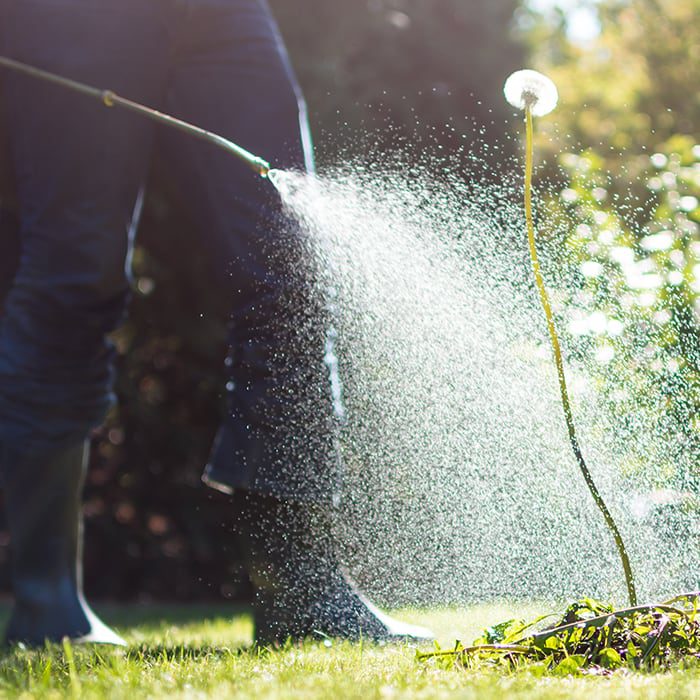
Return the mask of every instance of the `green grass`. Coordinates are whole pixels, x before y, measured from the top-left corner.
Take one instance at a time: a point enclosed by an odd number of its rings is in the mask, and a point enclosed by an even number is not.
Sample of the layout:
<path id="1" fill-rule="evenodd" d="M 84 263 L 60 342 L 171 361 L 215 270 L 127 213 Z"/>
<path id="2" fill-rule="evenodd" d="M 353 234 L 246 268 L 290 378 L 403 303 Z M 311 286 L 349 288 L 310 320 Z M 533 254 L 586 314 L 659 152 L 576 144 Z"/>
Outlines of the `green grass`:
<path id="1" fill-rule="evenodd" d="M 131 644 L 127 650 L 74 648 L 71 655 L 59 647 L 37 651 L 5 651 L 0 658 L 0 697 L 45 698 L 82 697 L 129 698 L 254 698 L 260 700 L 283 698 L 339 698 L 378 699 L 471 698 L 487 700 L 506 697 L 544 700 L 569 697 L 614 698 L 700 698 L 700 667 L 663 674 L 618 674 L 612 677 L 540 678 L 526 672 L 445 670 L 415 661 L 413 649 L 402 647 L 378 647 L 367 644 L 335 643 L 329 646 L 315 642 L 274 652 L 256 652 L 249 649 L 252 627 L 247 611 L 237 608 L 139 606 L 100 609 L 103 615 Z M 512 616 L 530 616 L 542 611 L 542 606 L 512 606 L 491 604 L 469 608 L 401 612 L 403 619 L 432 626 L 442 643 L 449 644 L 457 638 L 470 641 L 485 626 Z"/>

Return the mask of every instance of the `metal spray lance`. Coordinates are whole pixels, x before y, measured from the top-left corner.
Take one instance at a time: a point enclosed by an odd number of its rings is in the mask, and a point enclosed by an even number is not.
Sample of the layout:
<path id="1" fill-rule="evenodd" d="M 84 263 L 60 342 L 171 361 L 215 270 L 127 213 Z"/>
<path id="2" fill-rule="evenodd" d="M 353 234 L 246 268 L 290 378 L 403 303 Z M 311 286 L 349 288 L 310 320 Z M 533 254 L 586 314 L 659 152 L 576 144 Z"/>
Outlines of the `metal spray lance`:
<path id="1" fill-rule="evenodd" d="M 267 177 L 271 167 L 267 161 L 255 155 L 233 142 L 219 135 L 141 104 L 119 96 L 109 89 L 99 89 L 29 65 L 0 55 L 0 66 L 65 88 L 97 99 L 107 107 L 119 107 L 136 113 L 172 128 L 177 129 L 194 137 L 207 142 L 233 155 L 245 163 L 254 171 L 263 177 Z"/>

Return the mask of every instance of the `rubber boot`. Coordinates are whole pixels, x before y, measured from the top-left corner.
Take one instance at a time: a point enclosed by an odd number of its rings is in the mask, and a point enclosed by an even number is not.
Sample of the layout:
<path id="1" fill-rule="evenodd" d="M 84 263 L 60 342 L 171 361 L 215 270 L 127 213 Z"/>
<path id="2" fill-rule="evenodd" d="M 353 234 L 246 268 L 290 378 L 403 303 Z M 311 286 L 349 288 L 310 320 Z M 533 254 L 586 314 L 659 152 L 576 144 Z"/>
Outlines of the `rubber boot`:
<path id="1" fill-rule="evenodd" d="M 239 510 L 239 535 L 248 573 L 255 590 L 254 611 L 255 641 L 260 646 L 277 645 L 310 637 L 387 642 L 417 642 L 433 640 L 430 630 L 398 621 L 381 612 L 363 596 L 338 561 L 334 550 L 329 510 L 315 504 L 290 502 L 237 490 L 233 498 Z"/>
<path id="2" fill-rule="evenodd" d="M 59 641 L 66 637 L 78 642 L 89 642 L 124 645 L 124 641 L 92 612 L 84 599 L 82 589 L 82 493 L 88 457 L 89 443 L 82 443 L 43 454 L 20 453 L 0 444 L 0 465 L 2 469 L 5 503 L 13 555 L 12 575 L 15 601 L 5 635 L 5 644 L 43 645 L 47 641 Z"/>

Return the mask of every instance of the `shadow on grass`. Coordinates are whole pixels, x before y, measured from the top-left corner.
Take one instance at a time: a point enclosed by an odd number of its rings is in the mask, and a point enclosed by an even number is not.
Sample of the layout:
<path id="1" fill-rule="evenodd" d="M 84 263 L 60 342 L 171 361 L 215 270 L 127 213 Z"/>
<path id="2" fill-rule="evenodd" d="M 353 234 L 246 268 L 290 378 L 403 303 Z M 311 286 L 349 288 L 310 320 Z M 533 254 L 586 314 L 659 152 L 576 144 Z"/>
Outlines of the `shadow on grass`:
<path id="1" fill-rule="evenodd" d="M 232 624 L 250 620 L 250 608 L 239 604 L 189 604 L 183 605 L 139 603 L 121 605 L 109 604 L 95 605 L 95 611 L 108 624 L 118 628 L 120 632 L 138 631 L 153 635 L 159 628 L 176 627 L 223 622 Z M 255 648 L 250 642 L 242 640 L 229 645 L 198 644 L 134 642 L 123 650 L 106 646 L 77 646 L 78 653 L 88 652 L 98 660 L 102 656 L 110 656 L 108 652 L 119 651 L 128 661 L 180 661 L 227 658 L 239 655 Z M 22 646 L 0 647 L 0 658 L 4 659 L 27 651 Z M 3 601 L 0 605 L 0 630 L 4 630 L 10 612 L 11 602 Z M 62 653 L 61 644 L 50 644 L 45 647 L 33 650 L 39 652 Z"/>
<path id="2" fill-rule="evenodd" d="M 171 625 L 175 626 L 206 623 L 221 620 L 231 620 L 250 616 L 250 607 L 239 604 L 171 604 L 142 602 L 129 604 L 115 604 L 107 603 L 94 606 L 95 611 L 109 624 L 115 625 L 121 628 L 130 627 L 152 627 L 162 625 Z"/>
<path id="3" fill-rule="evenodd" d="M 250 615 L 250 607 L 246 605 L 237 603 L 207 604 L 198 603 L 190 604 L 176 604 L 139 602 L 126 604 L 108 603 L 95 604 L 91 606 L 99 616 L 112 624 L 126 626 L 152 625 L 162 623 L 170 623 L 174 625 L 202 623 L 216 619 L 228 619 Z M 3 599 L 0 603 L 0 627 L 4 627 L 9 617 L 12 602 L 8 599 Z"/>
<path id="4" fill-rule="evenodd" d="M 257 653 L 252 645 L 244 644 L 238 647 L 228 647 L 205 644 L 201 645 L 180 644 L 168 645 L 140 644 L 142 645 L 128 647 L 125 652 L 125 660 L 143 663 L 180 663 L 188 661 L 207 661 L 232 659 L 252 652 Z"/>
<path id="5" fill-rule="evenodd" d="M 254 645 L 242 643 L 238 646 L 227 647 L 210 644 L 162 644 L 140 643 L 123 648 L 104 645 L 82 645 L 73 647 L 72 652 L 77 662 L 89 661 L 90 666 L 108 665 L 115 655 L 129 662 L 153 663 L 178 663 L 190 661 L 206 661 L 225 660 L 251 653 L 257 656 L 260 652 Z M 61 643 L 47 643 L 44 647 L 26 648 L 21 645 L 14 645 L 0 648 L 0 677 L 4 666 L 20 658 L 35 657 L 63 657 L 66 653 Z"/>

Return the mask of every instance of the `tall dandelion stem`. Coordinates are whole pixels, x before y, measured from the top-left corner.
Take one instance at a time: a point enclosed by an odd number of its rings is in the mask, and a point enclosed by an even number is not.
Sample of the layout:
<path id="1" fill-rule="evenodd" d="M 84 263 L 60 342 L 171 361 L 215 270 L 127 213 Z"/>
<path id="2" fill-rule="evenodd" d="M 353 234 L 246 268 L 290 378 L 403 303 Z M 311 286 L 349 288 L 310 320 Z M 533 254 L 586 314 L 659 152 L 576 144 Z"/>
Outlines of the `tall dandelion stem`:
<path id="1" fill-rule="evenodd" d="M 578 441 L 567 387 L 560 344 L 554 321 L 551 306 L 542 275 L 537 253 L 532 208 L 533 135 L 532 107 L 525 105 L 526 139 L 525 186 L 524 201 L 530 256 L 536 284 L 547 321 L 548 330 L 557 370 L 560 392 L 570 443 L 577 462 L 589 490 L 596 504 L 602 513 L 608 528 L 612 534 L 623 566 L 630 605 L 637 606 L 637 597 L 633 575 L 628 555 L 620 532 L 592 477 L 583 457 Z"/>

